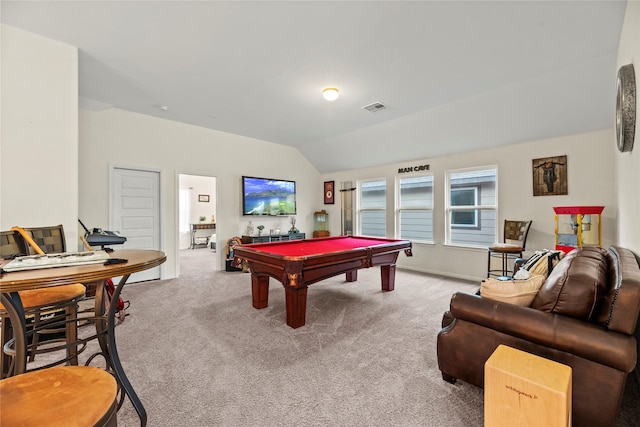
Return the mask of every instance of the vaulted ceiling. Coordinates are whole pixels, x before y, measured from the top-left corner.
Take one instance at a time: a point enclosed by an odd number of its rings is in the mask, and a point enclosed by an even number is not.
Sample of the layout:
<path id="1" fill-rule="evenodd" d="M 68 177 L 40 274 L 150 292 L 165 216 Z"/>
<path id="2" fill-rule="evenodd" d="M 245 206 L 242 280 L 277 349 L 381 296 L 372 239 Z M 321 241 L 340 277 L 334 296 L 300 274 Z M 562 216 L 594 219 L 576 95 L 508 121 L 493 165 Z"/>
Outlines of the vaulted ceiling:
<path id="1" fill-rule="evenodd" d="M 96 110 L 113 107 L 295 147 L 322 173 L 435 156 L 614 127 L 616 58 L 626 1 L 97 1 L 1 1 L 1 22 L 79 47 L 80 106 Z M 321 97 L 324 87 L 339 87 L 340 97 L 332 103 Z M 362 108 L 377 101 L 386 107 L 373 113 Z"/>

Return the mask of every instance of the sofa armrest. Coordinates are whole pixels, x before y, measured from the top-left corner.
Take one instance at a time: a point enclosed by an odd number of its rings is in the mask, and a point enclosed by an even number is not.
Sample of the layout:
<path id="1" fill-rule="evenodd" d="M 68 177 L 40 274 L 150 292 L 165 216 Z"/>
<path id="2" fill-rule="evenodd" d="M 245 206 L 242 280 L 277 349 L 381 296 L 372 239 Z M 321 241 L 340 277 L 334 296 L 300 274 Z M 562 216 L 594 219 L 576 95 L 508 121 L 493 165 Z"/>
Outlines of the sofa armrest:
<path id="1" fill-rule="evenodd" d="M 565 352 L 608 366 L 627 373 L 632 372 L 636 365 L 636 342 L 634 336 L 609 331 L 598 325 L 564 316 L 492 300 L 480 296 L 463 293 L 455 293 L 451 299 L 450 312 L 453 317 L 544 346 Z"/>

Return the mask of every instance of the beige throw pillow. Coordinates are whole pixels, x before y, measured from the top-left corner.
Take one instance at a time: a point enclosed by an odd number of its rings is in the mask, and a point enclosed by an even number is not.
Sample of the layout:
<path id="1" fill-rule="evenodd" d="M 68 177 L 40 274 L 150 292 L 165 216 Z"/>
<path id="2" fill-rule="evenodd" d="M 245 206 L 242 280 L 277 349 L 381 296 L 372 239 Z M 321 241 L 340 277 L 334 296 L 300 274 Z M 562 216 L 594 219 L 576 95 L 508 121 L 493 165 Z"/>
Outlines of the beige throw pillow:
<path id="1" fill-rule="evenodd" d="M 534 275 L 525 280 L 499 280 L 491 278 L 485 280 L 481 283 L 480 294 L 482 297 L 526 307 L 530 306 L 535 297 L 545 280 L 545 276 L 541 275 Z"/>

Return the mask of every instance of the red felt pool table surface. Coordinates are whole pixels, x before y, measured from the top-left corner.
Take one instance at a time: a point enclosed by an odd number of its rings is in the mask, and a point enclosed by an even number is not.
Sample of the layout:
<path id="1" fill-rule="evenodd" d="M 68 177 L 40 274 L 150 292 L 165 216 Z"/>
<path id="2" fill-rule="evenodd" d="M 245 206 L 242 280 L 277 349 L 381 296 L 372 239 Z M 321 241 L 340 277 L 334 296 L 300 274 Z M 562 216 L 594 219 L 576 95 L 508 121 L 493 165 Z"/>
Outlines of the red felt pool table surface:
<path id="1" fill-rule="evenodd" d="M 411 256 L 411 241 L 354 236 L 337 236 L 330 237 L 244 245 L 234 247 L 234 256 L 246 260 L 251 271 L 252 295 L 253 307 L 258 309 L 268 307 L 268 298 L 269 276 L 281 282 L 285 288 L 287 319 L 287 324 L 294 328 L 305 325 L 307 286 L 317 282 L 344 273 L 348 282 L 357 281 L 357 269 L 381 266 L 382 291 L 394 291 L 395 279 L 395 264 L 400 251 L 404 251 L 407 256 Z"/>
<path id="2" fill-rule="evenodd" d="M 345 251 L 375 246 L 385 245 L 397 242 L 384 239 L 361 237 L 336 236 L 336 237 L 321 238 L 302 240 L 294 240 L 283 242 L 263 243 L 253 244 L 245 246 L 260 251 L 276 255 L 291 257 L 303 257 L 324 254 L 341 251 Z"/>

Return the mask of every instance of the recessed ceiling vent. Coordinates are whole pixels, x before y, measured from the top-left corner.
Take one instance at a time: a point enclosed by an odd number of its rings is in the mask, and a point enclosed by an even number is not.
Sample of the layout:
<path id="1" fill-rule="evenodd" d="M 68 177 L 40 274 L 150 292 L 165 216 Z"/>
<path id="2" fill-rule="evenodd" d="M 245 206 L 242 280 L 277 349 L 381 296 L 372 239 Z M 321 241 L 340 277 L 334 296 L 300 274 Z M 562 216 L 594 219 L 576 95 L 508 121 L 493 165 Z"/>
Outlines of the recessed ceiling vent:
<path id="1" fill-rule="evenodd" d="M 374 103 L 367 105 L 363 107 L 362 108 L 370 112 L 374 113 L 381 110 L 386 108 L 386 106 L 379 102 L 374 102 Z"/>

